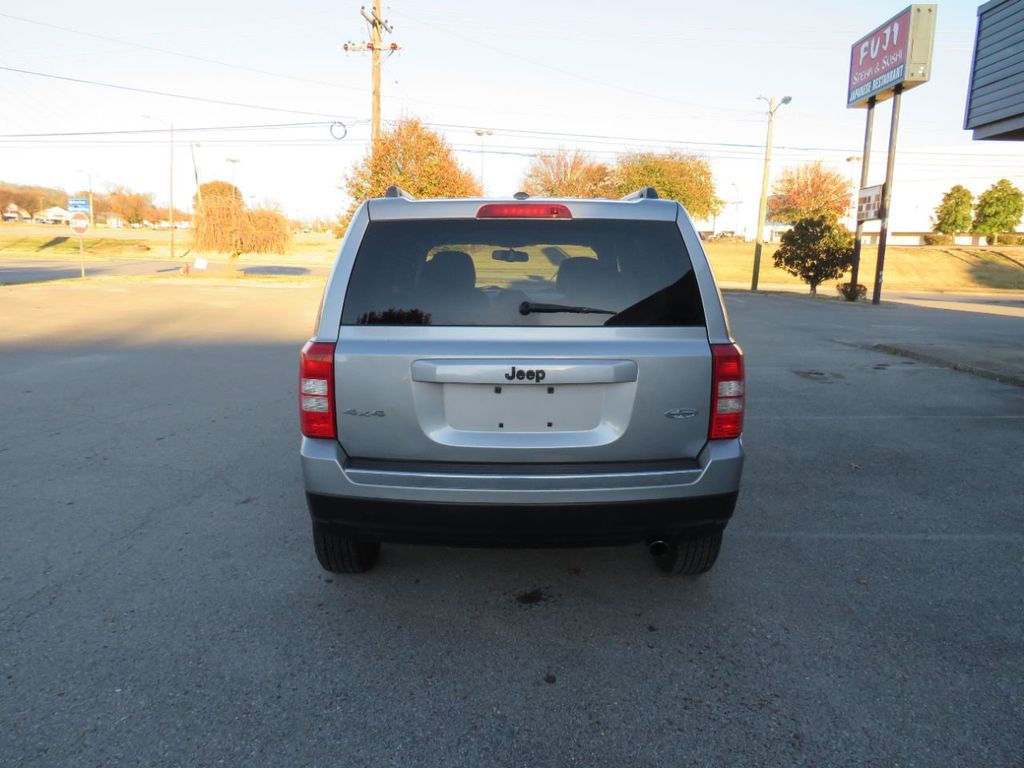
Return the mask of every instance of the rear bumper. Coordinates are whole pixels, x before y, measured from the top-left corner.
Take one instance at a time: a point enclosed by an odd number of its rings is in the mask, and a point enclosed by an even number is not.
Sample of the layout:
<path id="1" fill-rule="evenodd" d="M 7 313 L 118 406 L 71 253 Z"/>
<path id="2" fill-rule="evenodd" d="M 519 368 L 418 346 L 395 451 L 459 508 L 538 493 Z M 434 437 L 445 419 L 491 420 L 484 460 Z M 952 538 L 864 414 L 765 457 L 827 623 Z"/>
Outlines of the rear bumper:
<path id="1" fill-rule="evenodd" d="M 678 534 L 689 530 L 724 525 L 732 515 L 743 465 L 741 440 L 709 441 L 695 461 L 617 464 L 600 466 L 560 465 L 441 465 L 425 463 L 388 464 L 350 461 L 336 441 L 303 438 L 301 449 L 302 468 L 312 519 L 367 538 L 386 540 L 412 540 L 551 543 L 618 542 Z"/>
<path id="2" fill-rule="evenodd" d="M 681 535 L 725 526 L 732 514 L 737 494 L 731 494 L 676 500 L 638 502 L 630 504 L 496 505 L 425 503 L 307 495 L 308 508 L 315 522 L 347 535 L 366 540 L 484 545 L 569 546 L 628 543 Z"/>

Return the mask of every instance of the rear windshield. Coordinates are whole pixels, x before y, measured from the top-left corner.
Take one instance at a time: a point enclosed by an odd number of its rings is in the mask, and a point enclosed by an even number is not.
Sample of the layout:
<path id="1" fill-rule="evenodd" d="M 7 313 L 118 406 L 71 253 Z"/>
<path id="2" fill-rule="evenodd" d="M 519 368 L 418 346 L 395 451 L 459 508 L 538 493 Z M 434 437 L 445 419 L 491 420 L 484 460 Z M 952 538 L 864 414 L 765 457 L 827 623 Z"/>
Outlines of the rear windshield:
<path id="1" fill-rule="evenodd" d="M 601 326 L 703 326 L 704 314 L 691 262 L 675 222 L 579 219 L 575 220 L 405 220 L 370 223 L 356 257 L 342 315 L 343 325 Z"/>

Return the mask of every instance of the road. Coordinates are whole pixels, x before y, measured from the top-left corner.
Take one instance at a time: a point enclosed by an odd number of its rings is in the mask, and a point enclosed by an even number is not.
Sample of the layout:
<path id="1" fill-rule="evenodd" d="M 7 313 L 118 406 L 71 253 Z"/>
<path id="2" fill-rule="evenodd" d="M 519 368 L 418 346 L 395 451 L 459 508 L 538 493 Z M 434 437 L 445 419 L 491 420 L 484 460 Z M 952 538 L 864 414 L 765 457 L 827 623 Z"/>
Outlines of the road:
<path id="1" fill-rule="evenodd" d="M 654 572 L 642 547 L 549 551 L 387 546 L 375 572 L 346 578 L 325 574 L 314 561 L 300 484 L 294 400 L 298 345 L 309 333 L 319 297 L 316 285 L 238 286 L 66 281 L 0 289 L 0 649 L 0 766 L 195 765 L 298 766 L 1019 766 L 1024 749 L 1024 389 L 865 348 L 873 344 L 955 332 L 1024 339 L 1020 318 L 903 306 L 864 307 L 785 296 L 728 294 L 727 300 L 748 364 L 747 469 L 736 514 L 715 570 L 701 579 L 671 579 Z M 518 600 L 537 589 L 539 602 Z"/>
<path id="2" fill-rule="evenodd" d="M 0 258 L 0 286 L 61 280 L 81 277 L 81 262 L 73 260 L 5 259 Z M 179 273 L 185 264 L 192 265 L 193 259 L 134 259 L 120 258 L 106 259 L 89 257 L 84 263 L 87 277 L 98 277 L 172 274 Z M 329 268 L 312 266 L 292 266 L 276 264 L 246 264 L 238 268 L 243 273 L 253 275 L 273 275 L 326 277 Z M 222 263 L 209 264 L 208 274 L 223 272 L 228 268 Z"/>

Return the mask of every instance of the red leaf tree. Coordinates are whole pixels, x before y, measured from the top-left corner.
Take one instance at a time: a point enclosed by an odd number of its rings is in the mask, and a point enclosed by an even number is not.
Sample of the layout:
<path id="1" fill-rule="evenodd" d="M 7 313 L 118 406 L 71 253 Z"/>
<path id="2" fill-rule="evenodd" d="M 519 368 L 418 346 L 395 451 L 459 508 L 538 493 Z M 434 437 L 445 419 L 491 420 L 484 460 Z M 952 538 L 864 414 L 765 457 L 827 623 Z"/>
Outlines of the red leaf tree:
<path id="1" fill-rule="evenodd" d="M 773 186 L 773 195 L 768 202 L 768 218 L 773 221 L 791 223 L 804 219 L 823 217 L 835 221 L 850 209 L 852 186 L 850 181 L 837 171 L 826 168 L 821 162 L 813 162 L 784 171 Z"/>

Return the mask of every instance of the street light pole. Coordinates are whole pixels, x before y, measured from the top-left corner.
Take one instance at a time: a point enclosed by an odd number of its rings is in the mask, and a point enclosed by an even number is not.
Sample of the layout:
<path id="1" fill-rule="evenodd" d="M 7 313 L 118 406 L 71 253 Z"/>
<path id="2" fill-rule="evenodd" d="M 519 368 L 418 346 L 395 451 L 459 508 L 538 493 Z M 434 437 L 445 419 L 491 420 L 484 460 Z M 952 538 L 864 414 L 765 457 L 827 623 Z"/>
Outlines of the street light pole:
<path id="1" fill-rule="evenodd" d="M 170 258 L 175 258 L 175 239 L 174 216 L 174 128 L 173 121 L 166 121 L 169 134 L 169 202 L 170 246 Z M 159 123 L 164 121 L 156 118 L 150 115 L 143 115 L 142 117 Z"/>
<path id="2" fill-rule="evenodd" d="M 857 211 L 858 189 L 856 186 L 858 179 L 855 174 L 852 183 L 854 186 L 854 190 L 851 196 L 851 201 L 847 213 L 851 223 L 850 229 L 856 228 Z M 864 158 L 855 155 L 846 157 L 846 163 L 855 163 L 859 162 Z M 856 172 L 856 167 L 853 171 Z"/>
<path id="3" fill-rule="evenodd" d="M 484 137 L 487 136 L 493 135 L 493 130 L 477 128 L 475 131 L 476 135 L 480 138 L 480 181 L 481 191 L 483 194 L 484 188 Z"/>
<path id="4" fill-rule="evenodd" d="M 731 185 L 734 189 L 734 201 L 733 199 L 735 223 L 734 237 L 739 234 L 740 226 L 740 213 L 739 213 L 741 201 L 738 186 L 734 181 Z"/>
<path id="5" fill-rule="evenodd" d="M 791 102 L 791 96 L 786 96 L 777 104 L 774 96 L 769 99 L 762 96 L 757 99 L 766 101 L 769 105 L 765 155 L 755 242 L 755 249 L 753 271 L 751 285 L 751 290 L 756 291 L 758 287 L 760 264 L 763 245 L 763 233 L 765 221 L 770 163 L 771 157 L 773 129 L 775 112 L 782 106 Z"/>
<path id="6" fill-rule="evenodd" d="M 241 162 L 239 158 L 225 158 L 226 162 L 230 164 L 232 168 L 231 182 L 240 200 L 241 198 L 241 191 L 237 188 L 236 177 L 236 172 L 237 164 Z"/>
<path id="7" fill-rule="evenodd" d="M 88 181 L 89 216 L 90 223 L 90 227 L 95 227 L 93 198 L 92 179 L 92 172 L 79 169 L 78 172 L 87 175 Z"/>

